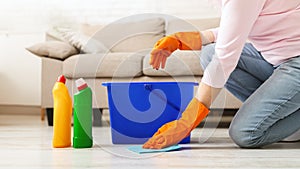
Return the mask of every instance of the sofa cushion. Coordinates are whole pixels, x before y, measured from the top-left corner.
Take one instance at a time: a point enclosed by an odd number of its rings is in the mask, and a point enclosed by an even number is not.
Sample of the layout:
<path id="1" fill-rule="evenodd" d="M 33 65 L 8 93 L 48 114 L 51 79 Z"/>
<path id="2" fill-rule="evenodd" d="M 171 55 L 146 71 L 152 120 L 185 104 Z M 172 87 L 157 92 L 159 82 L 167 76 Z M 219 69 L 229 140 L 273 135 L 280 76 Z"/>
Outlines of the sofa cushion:
<path id="1" fill-rule="evenodd" d="M 166 33 L 167 35 L 170 34 L 177 32 L 184 31 L 199 31 L 208 29 L 215 28 L 219 26 L 220 18 L 204 18 L 202 19 L 194 19 L 189 20 L 173 19 L 168 20 L 168 22 L 166 28 Z"/>
<path id="2" fill-rule="evenodd" d="M 95 39 L 92 37 L 87 36 L 80 32 L 66 29 L 59 29 L 60 32 L 65 41 L 66 41 L 78 49 L 82 53 L 87 53 L 91 54 L 100 53 L 105 53 L 109 52 L 108 48 L 106 48 L 106 46 L 99 41 Z"/>
<path id="3" fill-rule="evenodd" d="M 92 24 L 82 23 L 84 24 L 80 24 L 80 29 L 79 31 L 83 34 L 87 36 L 91 37 L 96 33 L 101 30 L 104 26 L 105 25 L 97 24 Z"/>
<path id="4" fill-rule="evenodd" d="M 146 49 L 152 48 L 156 41 L 157 41 L 164 36 L 165 28 L 165 20 L 161 18 L 152 18 L 148 19 L 134 21 L 127 21 L 125 22 L 121 20 L 113 23 L 109 24 L 96 33 L 94 34 L 93 38 L 97 39 L 107 46 L 112 52 L 135 52 Z"/>
<path id="5" fill-rule="evenodd" d="M 71 78 L 81 78 L 113 77 L 136 77 L 142 75 L 142 62 L 144 55 L 140 53 L 105 53 L 107 54 L 101 53 L 103 54 L 81 54 L 75 55 L 65 60 L 63 64 L 63 73 L 66 77 Z"/>
<path id="6" fill-rule="evenodd" d="M 100 53 L 105 53 L 109 52 L 109 49 L 103 44 L 97 40 L 92 37 L 85 34 L 87 32 L 81 32 L 83 31 L 82 29 L 78 31 L 68 28 L 56 28 L 58 27 L 50 29 L 46 33 L 46 40 L 49 41 L 60 41 L 68 43 L 73 46 L 81 52 L 79 53 L 87 53 L 91 54 Z"/>
<path id="7" fill-rule="evenodd" d="M 189 75 L 196 76 L 202 76 L 203 72 L 203 70 L 200 64 L 200 51 L 183 51 L 178 50 L 172 53 L 172 55 L 168 57 L 166 64 L 165 69 L 161 69 L 157 70 L 153 69 L 149 63 L 150 55 L 148 55 L 144 58 L 143 63 L 143 74 L 147 75 L 148 76 L 191 76 Z"/>
<path id="8" fill-rule="evenodd" d="M 38 56 L 44 57 L 48 57 L 58 59 L 63 60 L 74 54 L 78 54 L 78 51 L 72 46 L 67 43 L 58 41 L 46 41 L 48 42 L 43 42 L 35 44 L 32 46 L 25 48 L 29 51 L 34 54 Z"/>

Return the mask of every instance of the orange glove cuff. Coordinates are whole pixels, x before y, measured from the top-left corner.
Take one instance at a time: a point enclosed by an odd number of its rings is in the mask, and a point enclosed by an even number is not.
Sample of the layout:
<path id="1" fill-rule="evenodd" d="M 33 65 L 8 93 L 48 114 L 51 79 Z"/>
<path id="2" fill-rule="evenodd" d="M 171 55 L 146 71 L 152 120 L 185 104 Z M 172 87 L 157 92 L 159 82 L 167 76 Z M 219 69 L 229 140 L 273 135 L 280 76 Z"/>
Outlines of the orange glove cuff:
<path id="1" fill-rule="evenodd" d="M 202 47 L 202 41 L 201 37 L 200 32 L 178 32 L 170 36 L 173 36 L 180 42 L 179 47 L 178 49 L 183 50 L 200 50 Z"/>
<path id="2" fill-rule="evenodd" d="M 190 122 L 194 122 L 192 124 L 191 130 L 192 130 L 197 127 L 204 118 L 208 115 L 209 111 L 209 109 L 195 98 L 193 98 L 186 109 L 182 114 L 181 120 L 186 120 Z"/>
<path id="3" fill-rule="evenodd" d="M 209 112 L 208 108 L 205 106 L 195 98 L 193 98 L 190 103 L 182 114 L 182 115 L 181 119 L 187 121 L 187 124 L 191 124 L 193 125 L 189 127 L 191 131 L 199 125 L 203 119 L 207 116 Z M 154 135 L 155 136 L 160 134 L 164 132 L 175 125 L 176 125 L 177 121 L 178 120 L 174 120 L 165 124 L 161 127 L 158 130 Z M 189 131 L 188 135 L 190 133 Z"/>

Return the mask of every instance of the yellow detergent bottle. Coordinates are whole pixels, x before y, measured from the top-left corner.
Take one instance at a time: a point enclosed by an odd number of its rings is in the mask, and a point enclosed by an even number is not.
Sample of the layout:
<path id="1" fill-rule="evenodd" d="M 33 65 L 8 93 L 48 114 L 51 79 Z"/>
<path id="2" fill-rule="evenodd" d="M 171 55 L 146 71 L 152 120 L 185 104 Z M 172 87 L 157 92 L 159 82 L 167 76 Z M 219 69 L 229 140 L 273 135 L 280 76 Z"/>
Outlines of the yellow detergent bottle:
<path id="1" fill-rule="evenodd" d="M 52 91 L 53 95 L 54 106 L 53 137 L 53 147 L 55 148 L 59 148 L 70 147 L 71 145 L 71 128 L 72 106 L 72 101 L 67 88 L 65 85 L 66 80 L 64 76 L 62 74 L 58 79 L 54 86 Z"/>

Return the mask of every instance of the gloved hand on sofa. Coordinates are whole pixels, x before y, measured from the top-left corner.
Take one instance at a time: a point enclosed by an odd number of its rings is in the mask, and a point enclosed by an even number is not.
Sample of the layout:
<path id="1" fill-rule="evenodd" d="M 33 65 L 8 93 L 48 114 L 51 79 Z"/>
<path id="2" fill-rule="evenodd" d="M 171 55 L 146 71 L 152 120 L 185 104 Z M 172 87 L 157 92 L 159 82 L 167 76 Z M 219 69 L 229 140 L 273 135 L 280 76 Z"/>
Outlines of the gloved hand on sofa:
<path id="1" fill-rule="evenodd" d="M 174 51 L 178 49 L 181 50 L 199 50 L 203 47 L 201 46 L 212 42 L 214 39 L 213 33 L 210 31 L 204 31 L 202 32 L 178 32 L 162 38 L 158 41 L 157 41 L 152 50 L 151 53 L 150 62 L 149 60 L 150 66 L 151 64 L 154 69 L 164 68 L 165 66 L 166 61 L 167 57 L 171 55 Z"/>
<path id="2" fill-rule="evenodd" d="M 143 148 L 148 149 L 161 149 L 178 143 L 183 139 L 188 136 L 193 129 L 198 126 L 201 121 L 206 117 L 209 111 L 207 107 L 200 102 L 195 98 L 193 98 L 183 113 L 180 119 L 172 121 L 168 123 L 167 123 L 160 128 L 158 130 L 143 146 Z"/>

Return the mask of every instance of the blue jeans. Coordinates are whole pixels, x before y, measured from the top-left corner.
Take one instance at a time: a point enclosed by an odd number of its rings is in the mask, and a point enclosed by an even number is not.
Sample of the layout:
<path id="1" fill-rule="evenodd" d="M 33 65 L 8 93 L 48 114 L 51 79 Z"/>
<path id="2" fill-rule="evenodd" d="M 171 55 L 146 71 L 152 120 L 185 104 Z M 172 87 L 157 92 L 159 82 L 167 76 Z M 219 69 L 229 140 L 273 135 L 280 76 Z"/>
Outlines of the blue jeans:
<path id="1" fill-rule="evenodd" d="M 230 92 L 243 102 L 243 104 L 233 119 L 230 126 L 229 131 L 230 136 L 235 143 L 241 147 L 248 148 L 256 148 L 265 146 L 282 140 L 300 129 L 300 56 L 292 58 L 275 68 L 273 66 L 263 59 L 262 55 L 248 42 L 244 47 L 239 61 L 237 66 L 230 76 L 225 86 Z M 211 45 L 204 46 L 201 53 L 201 66 L 205 69 L 213 56 L 214 52 L 215 44 L 209 44 Z"/>

